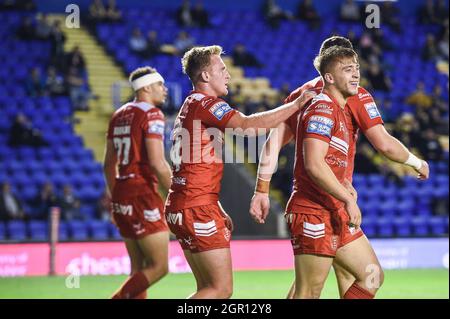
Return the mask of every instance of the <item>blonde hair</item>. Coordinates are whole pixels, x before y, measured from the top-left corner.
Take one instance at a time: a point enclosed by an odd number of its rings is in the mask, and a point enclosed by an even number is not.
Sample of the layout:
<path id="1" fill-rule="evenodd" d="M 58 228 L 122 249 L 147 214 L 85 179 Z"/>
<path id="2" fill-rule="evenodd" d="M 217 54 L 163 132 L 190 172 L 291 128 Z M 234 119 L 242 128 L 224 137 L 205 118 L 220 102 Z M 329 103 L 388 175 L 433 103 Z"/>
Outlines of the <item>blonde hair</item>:
<path id="1" fill-rule="evenodd" d="M 131 82 L 145 75 L 155 73 L 158 71 L 156 69 L 149 66 L 143 66 L 145 67 L 140 67 L 131 72 L 129 76 L 129 82 Z"/>
<path id="2" fill-rule="evenodd" d="M 212 55 L 221 55 L 223 52 L 222 46 L 214 45 L 213 46 L 195 47 L 186 52 L 181 60 L 182 63 L 183 73 L 188 75 L 192 82 L 195 82 L 199 74 L 210 64 L 210 60 Z"/>
<path id="3" fill-rule="evenodd" d="M 324 76 L 330 69 L 334 64 L 334 63 L 343 58 L 350 58 L 354 57 L 354 58 L 358 59 L 357 53 L 351 48 L 334 45 L 326 49 L 317 56 L 315 57 L 314 62 L 314 66 L 321 76 Z"/>

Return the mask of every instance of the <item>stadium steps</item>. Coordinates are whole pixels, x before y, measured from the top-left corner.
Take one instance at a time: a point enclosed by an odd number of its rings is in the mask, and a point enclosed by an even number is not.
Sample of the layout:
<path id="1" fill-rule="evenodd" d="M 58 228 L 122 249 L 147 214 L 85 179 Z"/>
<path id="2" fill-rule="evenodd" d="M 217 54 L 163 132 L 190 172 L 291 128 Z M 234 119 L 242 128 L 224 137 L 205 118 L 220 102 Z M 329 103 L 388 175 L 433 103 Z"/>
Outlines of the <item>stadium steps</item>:
<path id="1" fill-rule="evenodd" d="M 105 142 L 105 135 L 110 115 L 113 111 L 112 84 L 118 81 L 128 81 L 120 67 L 117 66 L 112 58 L 107 54 L 103 48 L 89 32 L 82 25 L 81 28 L 73 28 L 75 29 L 63 28 L 66 36 L 65 51 L 69 52 L 75 45 L 79 46 L 85 57 L 90 87 L 92 92 L 98 99 L 89 101 L 90 111 L 86 112 L 76 112 L 76 117 L 81 121 L 75 126 L 76 133 L 84 138 L 85 145 L 94 151 L 95 157 L 97 161 L 102 161 Z M 48 19 L 61 19 L 64 26 L 64 15 L 51 15 Z"/>

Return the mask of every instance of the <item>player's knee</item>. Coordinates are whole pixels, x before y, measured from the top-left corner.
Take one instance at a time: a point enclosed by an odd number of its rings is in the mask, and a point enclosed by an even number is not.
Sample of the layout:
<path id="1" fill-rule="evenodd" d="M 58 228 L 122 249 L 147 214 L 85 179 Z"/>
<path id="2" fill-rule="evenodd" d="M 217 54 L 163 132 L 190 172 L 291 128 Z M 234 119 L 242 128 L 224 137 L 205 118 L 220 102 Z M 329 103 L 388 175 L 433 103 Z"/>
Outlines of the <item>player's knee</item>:
<path id="1" fill-rule="evenodd" d="M 231 297 L 233 293 L 233 289 L 231 285 L 227 285 L 221 288 L 219 293 L 220 297 L 219 298 L 223 299 L 227 299 L 231 298 Z"/>
<path id="2" fill-rule="evenodd" d="M 314 283 L 310 283 L 301 288 L 301 290 L 297 295 L 297 291 L 296 294 L 296 298 L 307 299 L 316 299 L 320 298 L 321 293 L 323 289 L 324 283 L 322 282 L 316 282 Z"/>

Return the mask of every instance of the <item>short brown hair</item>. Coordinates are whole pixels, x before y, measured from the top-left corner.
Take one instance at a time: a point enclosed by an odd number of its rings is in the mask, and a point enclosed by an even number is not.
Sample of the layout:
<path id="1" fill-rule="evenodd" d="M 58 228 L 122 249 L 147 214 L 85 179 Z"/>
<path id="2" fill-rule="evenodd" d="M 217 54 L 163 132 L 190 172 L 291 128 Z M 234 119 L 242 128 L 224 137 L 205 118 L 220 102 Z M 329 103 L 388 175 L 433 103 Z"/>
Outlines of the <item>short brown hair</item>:
<path id="1" fill-rule="evenodd" d="M 353 45 L 349 39 L 341 36 L 340 36 L 335 35 L 328 38 L 323 41 L 319 51 L 319 54 L 323 54 L 325 50 L 333 46 L 337 46 L 342 47 L 353 49 Z"/>
<path id="2" fill-rule="evenodd" d="M 210 64 L 212 54 L 213 55 L 221 55 L 223 52 L 222 46 L 214 45 L 212 46 L 198 47 L 194 47 L 185 53 L 181 61 L 182 63 L 183 73 L 187 74 L 191 81 L 195 82 L 198 76 L 202 70 Z"/>
<path id="3" fill-rule="evenodd" d="M 145 67 L 140 67 L 131 72 L 129 76 L 129 82 L 131 82 L 145 75 L 155 73 L 158 71 L 156 69 L 149 66 L 143 66 Z"/>
<path id="4" fill-rule="evenodd" d="M 357 53 L 352 49 L 340 46 L 335 45 L 327 49 L 321 54 L 318 55 L 314 60 L 314 66 L 321 76 L 328 72 L 333 64 L 339 60 L 343 58 L 347 58 L 358 57 Z"/>

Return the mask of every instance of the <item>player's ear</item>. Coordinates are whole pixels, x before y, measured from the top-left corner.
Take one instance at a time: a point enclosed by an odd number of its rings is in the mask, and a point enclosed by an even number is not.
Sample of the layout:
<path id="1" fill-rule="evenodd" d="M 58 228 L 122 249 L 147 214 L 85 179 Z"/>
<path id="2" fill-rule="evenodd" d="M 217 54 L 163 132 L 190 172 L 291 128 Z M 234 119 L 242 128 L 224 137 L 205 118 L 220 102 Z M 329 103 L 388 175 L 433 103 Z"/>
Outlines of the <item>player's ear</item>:
<path id="1" fill-rule="evenodd" d="M 200 80 L 203 82 L 208 82 L 210 78 L 209 72 L 205 70 L 201 72 L 200 75 Z"/>
<path id="2" fill-rule="evenodd" d="M 331 73 L 326 73 L 324 76 L 325 81 L 332 84 L 334 83 L 334 79 Z"/>

